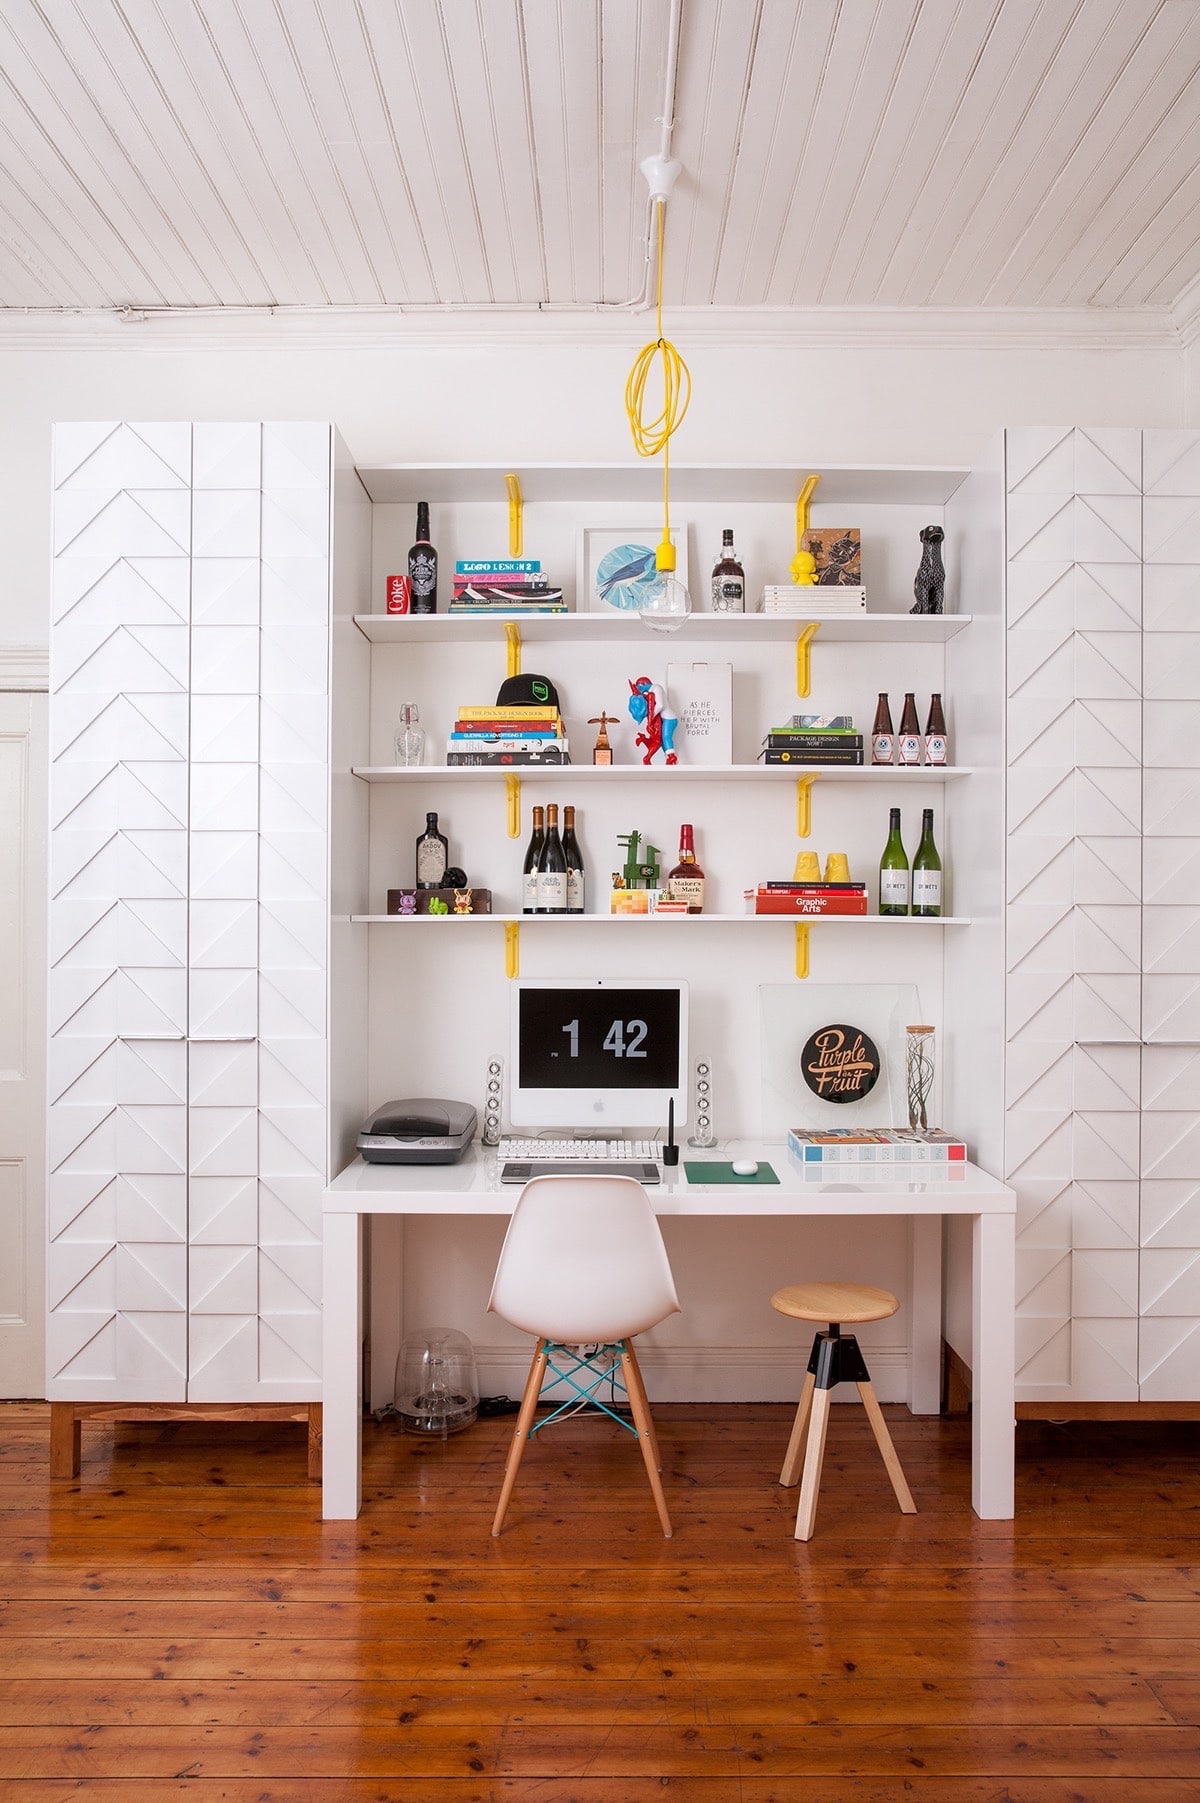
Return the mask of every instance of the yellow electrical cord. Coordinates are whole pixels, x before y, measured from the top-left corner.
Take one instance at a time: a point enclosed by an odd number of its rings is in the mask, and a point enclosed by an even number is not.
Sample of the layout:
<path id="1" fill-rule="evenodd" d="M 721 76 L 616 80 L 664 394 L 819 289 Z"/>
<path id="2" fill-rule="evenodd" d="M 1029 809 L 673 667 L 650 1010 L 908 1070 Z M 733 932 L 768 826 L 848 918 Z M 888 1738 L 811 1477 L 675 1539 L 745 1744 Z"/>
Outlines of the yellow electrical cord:
<path id="1" fill-rule="evenodd" d="M 664 239 L 664 202 L 660 197 L 657 202 L 656 340 L 643 348 L 626 379 L 625 405 L 637 454 L 648 457 L 663 451 L 663 540 L 657 551 L 656 562 L 659 570 L 675 569 L 675 553 L 670 541 L 669 497 L 669 441 L 686 414 L 691 396 L 691 376 L 686 364 L 662 330 L 663 245 Z M 655 360 L 661 358 L 664 397 L 661 411 L 651 422 L 645 419 L 646 389 Z"/>

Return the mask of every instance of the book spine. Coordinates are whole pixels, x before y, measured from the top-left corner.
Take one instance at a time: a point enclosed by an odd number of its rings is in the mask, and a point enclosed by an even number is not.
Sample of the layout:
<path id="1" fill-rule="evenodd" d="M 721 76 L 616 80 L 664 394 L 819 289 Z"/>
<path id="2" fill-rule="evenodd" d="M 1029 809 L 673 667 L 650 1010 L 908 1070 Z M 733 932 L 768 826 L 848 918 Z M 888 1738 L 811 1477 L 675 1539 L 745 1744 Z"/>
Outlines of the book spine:
<path id="1" fill-rule="evenodd" d="M 498 558 L 494 559 L 457 559 L 454 568 L 455 579 L 462 577 L 485 577 L 490 580 L 501 574 L 533 575 L 541 571 L 541 559 Z"/>
<path id="2" fill-rule="evenodd" d="M 763 762 L 770 765 L 791 764 L 835 764 L 860 767 L 863 763 L 863 749 L 841 751 L 833 750 L 817 751 L 813 750 L 795 751 L 788 749 L 768 748 L 761 753 Z"/>
<path id="3" fill-rule="evenodd" d="M 800 882 L 789 880 L 769 880 L 758 884 L 759 893 L 775 891 L 791 894 L 812 895 L 854 895 L 866 893 L 866 884 L 848 882 L 844 883 Z"/>
<path id="4" fill-rule="evenodd" d="M 532 732 L 549 734 L 561 738 L 563 731 L 562 723 L 558 720 L 539 718 L 523 721 L 496 722 L 484 720 L 468 715 L 460 715 L 455 721 L 453 731 L 458 732 L 485 733 L 494 736 L 521 736 Z"/>
<path id="5" fill-rule="evenodd" d="M 879 1144 L 815 1145 L 794 1140 L 789 1134 L 789 1147 L 805 1164 L 830 1163 L 928 1164 L 965 1161 L 965 1147 L 928 1145 L 924 1143 L 900 1144 Z"/>
<path id="6" fill-rule="evenodd" d="M 571 762 L 565 748 L 551 747 L 546 752 L 536 751 L 504 752 L 452 752 L 447 754 L 447 765 L 452 766 L 479 766 L 500 765 L 504 766 L 533 765 L 559 766 Z"/>
<path id="7" fill-rule="evenodd" d="M 842 731 L 802 732 L 785 729 L 772 729 L 765 737 L 763 741 L 764 748 L 782 750 L 815 750 L 820 751 L 861 750 L 863 746 L 862 735 Z"/>
<path id="8" fill-rule="evenodd" d="M 554 742 L 560 739 L 560 735 L 554 728 L 532 729 L 526 728 L 519 732 L 505 731 L 497 732 L 482 728 L 474 730 L 456 727 L 449 736 L 452 749 L 495 748 L 520 742 L 522 746 Z"/>
<path id="9" fill-rule="evenodd" d="M 460 711 L 460 719 L 476 721 L 510 721 L 534 724 L 552 723 L 560 718 L 558 706 L 549 705 L 533 707 L 514 704 L 510 705 L 473 705 Z"/>
<path id="10" fill-rule="evenodd" d="M 859 897 L 849 896 L 826 898 L 759 893 L 755 899 L 755 914 L 819 915 L 823 914 L 864 915 L 868 913 L 868 901 L 865 895 Z"/>

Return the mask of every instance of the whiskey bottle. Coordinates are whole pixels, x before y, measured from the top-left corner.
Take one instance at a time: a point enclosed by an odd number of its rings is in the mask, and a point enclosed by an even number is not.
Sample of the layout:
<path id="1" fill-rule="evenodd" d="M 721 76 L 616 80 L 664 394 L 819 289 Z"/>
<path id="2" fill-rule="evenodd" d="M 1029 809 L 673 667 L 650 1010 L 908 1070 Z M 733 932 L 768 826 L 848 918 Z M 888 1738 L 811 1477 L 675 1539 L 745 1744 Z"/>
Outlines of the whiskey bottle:
<path id="1" fill-rule="evenodd" d="M 942 908 L 942 864 L 934 841 L 932 808 L 925 808 L 922 814 L 922 833 L 912 866 L 912 915 L 928 918 L 940 916 Z"/>
<path id="2" fill-rule="evenodd" d="M 545 836 L 545 814 L 543 806 L 535 805 L 533 809 L 533 826 L 523 865 L 522 913 L 530 915 L 537 911 L 537 867 Z"/>
<path id="3" fill-rule="evenodd" d="M 585 910 L 585 874 L 582 853 L 575 833 L 575 809 L 573 805 L 565 805 L 563 812 L 564 825 L 562 839 L 564 856 L 566 861 L 566 913 L 571 914 L 583 914 Z"/>
<path id="4" fill-rule="evenodd" d="M 898 762 L 905 767 L 915 767 L 921 765 L 924 749 L 924 739 L 920 728 L 913 691 L 905 694 L 899 730 L 899 753 Z"/>
<path id="5" fill-rule="evenodd" d="M 703 908 L 705 885 L 704 871 L 697 862 L 694 846 L 693 825 L 684 823 L 680 829 L 680 840 L 677 864 L 668 872 L 666 883 L 668 898 L 686 901 L 689 914 L 700 914 Z"/>
<path id="6" fill-rule="evenodd" d="M 430 542 L 429 502 L 418 502 L 417 507 L 416 539 L 408 554 L 408 570 L 411 594 L 411 613 L 415 615 L 437 613 L 438 560 L 436 551 Z"/>
<path id="7" fill-rule="evenodd" d="M 745 612 L 745 583 L 744 570 L 734 551 L 732 529 L 724 529 L 722 535 L 722 551 L 712 570 L 712 611 L 718 613 Z"/>
<path id="8" fill-rule="evenodd" d="M 878 909 L 881 916 L 907 915 L 909 911 L 910 889 L 909 863 L 902 841 L 900 824 L 901 812 L 899 808 L 891 808 L 889 814 L 889 835 L 880 861 Z"/>
<path id="9" fill-rule="evenodd" d="M 426 889 L 435 889 L 443 885 L 448 864 L 448 842 L 445 836 L 438 831 L 438 816 L 436 812 L 426 812 L 426 830 L 417 837 L 415 851 L 416 887 Z"/>
<path id="10" fill-rule="evenodd" d="M 890 710 L 889 698 L 886 692 L 880 692 L 872 732 L 871 761 L 873 765 L 892 765 L 895 761 L 895 737 Z"/>
<path id="11" fill-rule="evenodd" d="M 940 693 L 932 693 L 925 733 L 925 762 L 929 765 L 944 766 L 948 760 L 948 738 Z"/>
<path id="12" fill-rule="evenodd" d="M 547 821 L 544 841 L 538 858 L 535 914 L 563 914 L 567 911 L 566 900 L 567 865 L 558 823 L 558 805 L 550 802 L 546 807 Z"/>

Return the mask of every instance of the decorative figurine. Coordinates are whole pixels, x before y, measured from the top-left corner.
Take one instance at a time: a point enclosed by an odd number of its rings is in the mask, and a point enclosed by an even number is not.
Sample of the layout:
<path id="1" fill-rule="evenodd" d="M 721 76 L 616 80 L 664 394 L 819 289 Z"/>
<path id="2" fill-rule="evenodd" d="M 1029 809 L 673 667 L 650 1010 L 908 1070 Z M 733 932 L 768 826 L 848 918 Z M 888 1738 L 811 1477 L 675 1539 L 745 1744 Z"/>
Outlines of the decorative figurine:
<path id="1" fill-rule="evenodd" d="M 921 529 L 922 556 L 914 584 L 916 603 L 910 610 L 913 615 L 941 615 L 943 611 L 945 575 L 940 548 L 945 535 L 941 526 L 931 525 Z"/>
<path id="2" fill-rule="evenodd" d="M 431 915 L 444 916 L 450 913 L 449 905 L 435 894 L 429 901 L 427 912 Z"/>
<path id="3" fill-rule="evenodd" d="M 634 830 L 625 835 L 617 834 L 617 842 L 626 849 L 626 860 L 621 872 L 614 874 L 614 886 L 633 889 L 658 887 L 660 850 L 647 842 L 643 846 L 642 835 Z M 639 861 L 639 846 L 644 851 L 645 857 Z"/>
<path id="4" fill-rule="evenodd" d="M 613 753 L 607 733 L 607 725 L 618 723 L 619 717 L 608 715 L 603 708 L 600 716 L 589 719 L 588 724 L 597 724 L 600 729 L 592 753 L 592 765 L 609 766 L 613 765 Z"/>
<path id="5" fill-rule="evenodd" d="M 674 766 L 679 762 L 674 747 L 674 734 L 679 721 L 669 706 L 663 685 L 645 675 L 629 682 L 631 693 L 627 706 L 632 719 L 642 729 L 635 735 L 635 744 L 646 747 L 642 762 L 648 766 L 660 755 L 665 764 Z"/>
<path id="6" fill-rule="evenodd" d="M 454 892 L 454 913 L 460 915 L 471 914 L 473 910 L 471 893 L 469 889 L 464 890 L 456 888 Z"/>
<path id="7" fill-rule="evenodd" d="M 415 891 L 403 891 L 400 897 L 399 911 L 402 916 L 413 916 L 416 912 L 416 896 Z"/>

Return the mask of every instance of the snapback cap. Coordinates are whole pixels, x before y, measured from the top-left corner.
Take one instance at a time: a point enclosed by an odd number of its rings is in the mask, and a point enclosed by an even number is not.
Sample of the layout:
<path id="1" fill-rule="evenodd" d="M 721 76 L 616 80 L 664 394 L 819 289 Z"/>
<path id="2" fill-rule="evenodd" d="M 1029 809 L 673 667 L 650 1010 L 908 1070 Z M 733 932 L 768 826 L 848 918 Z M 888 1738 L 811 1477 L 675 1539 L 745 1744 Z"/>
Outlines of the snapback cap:
<path id="1" fill-rule="evenodd" d="M 522 674 L 509 677 L 502 682 L 496 698 L 496 706 L 559 706 L 558 692 L 553 682 L 543 675 L 531 674 Z"/>

